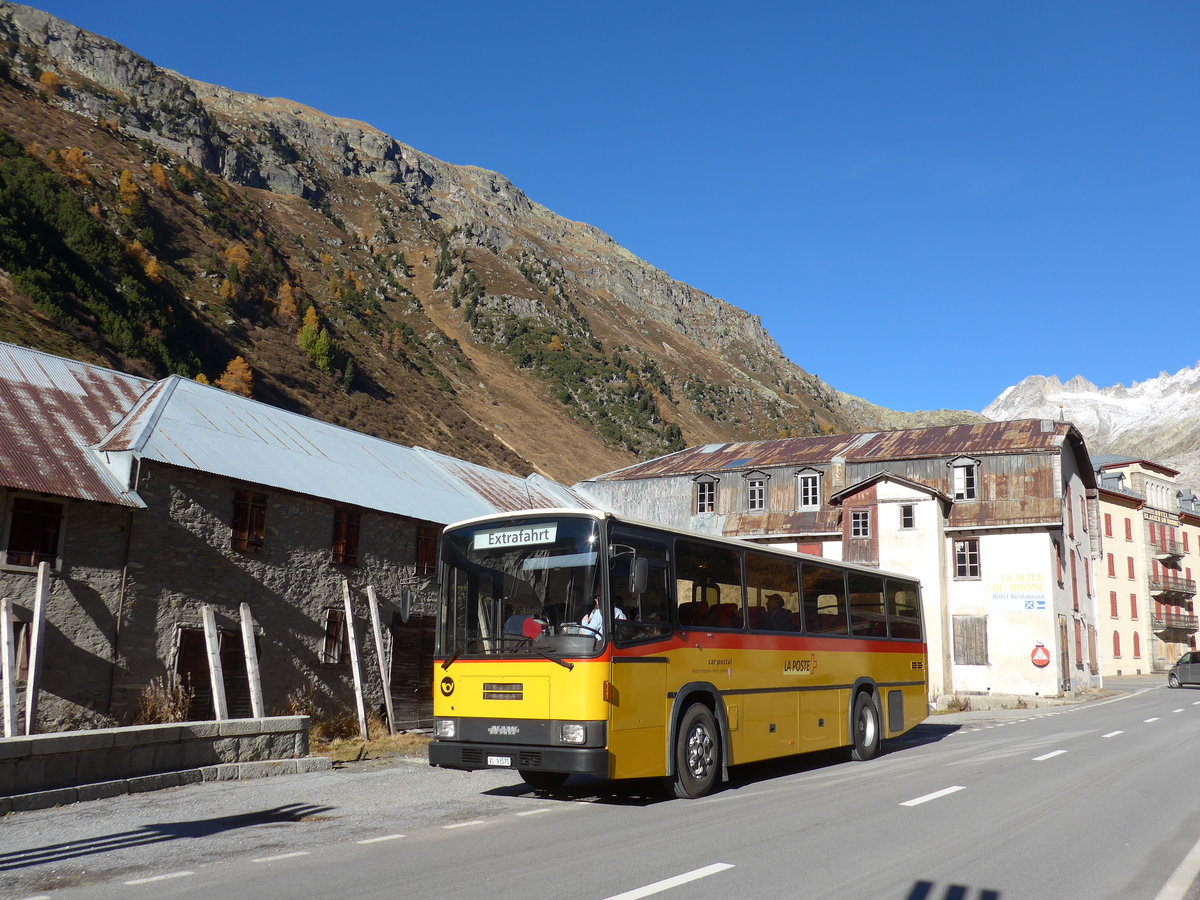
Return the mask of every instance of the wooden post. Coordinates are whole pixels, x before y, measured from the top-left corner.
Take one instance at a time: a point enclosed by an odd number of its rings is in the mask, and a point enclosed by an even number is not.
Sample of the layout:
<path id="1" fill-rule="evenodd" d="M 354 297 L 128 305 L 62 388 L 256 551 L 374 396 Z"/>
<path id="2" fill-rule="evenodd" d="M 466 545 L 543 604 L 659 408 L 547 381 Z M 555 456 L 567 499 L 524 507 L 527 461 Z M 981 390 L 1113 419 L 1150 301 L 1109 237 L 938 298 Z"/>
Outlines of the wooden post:
<path id="1" fill-rule="evenodd" d="M 357 712 L 361 735 L 364 741 L 369 738 L 365 709 L 364 690 L 359 652 L 354 624 L 353 610 L 348 579 L 343 579 L 343 588 L 345 615 L 345 623 L 351 657 L 351 665 L 355 688 Z"/>
<path id="2" fill-rule="evenodd" d="M 6 597 L 0 600 L 0 677 L 3 683 L 3 737 L 17 737 L 16 656 L 16 646 L 13 613 L 11 600 Z"/>
<path id="3" fill-rule="evenodd" d="M 33 613 L 29 636 L 30 656 L 28 674 L 26 684 L 26 710 L 25 734 L 30 735 L 35 734 L 41 663 L 43 653 L 45 614 L 45 609 L 49 586 L 50 564 L 44 561 L 39 564 L 36 584 Z"/>
<path id="4" fill-rule="evenodd" d="M 249 688 L 252 714 L 253 718 L 264 718 L 264 711 L 260 673 L 255 642 L 253 617 L 248 603 L 244 602 L 240 604 L 241 629 Z"/>
<path id="5" fill-rule="evenodd" d="M 216 625 L 214 609 L 206 603 L 201 609 L 210 673 L 213 700 L 214 718 L 218 721 L 228 720 L 228 712 L 223 677 L 223 671 L 220 654 L 220 636 Z"/>
<path id="6" fill-rule="evenodd" d="M 373 585 L 367 585 L 368 606 L 370 612 L 384 699 L 388 722 L 389 734 L 396 735 L 391 687 L 391 681 L 388 661 L 385 657 L 384 644 L 377 599 Z"/>

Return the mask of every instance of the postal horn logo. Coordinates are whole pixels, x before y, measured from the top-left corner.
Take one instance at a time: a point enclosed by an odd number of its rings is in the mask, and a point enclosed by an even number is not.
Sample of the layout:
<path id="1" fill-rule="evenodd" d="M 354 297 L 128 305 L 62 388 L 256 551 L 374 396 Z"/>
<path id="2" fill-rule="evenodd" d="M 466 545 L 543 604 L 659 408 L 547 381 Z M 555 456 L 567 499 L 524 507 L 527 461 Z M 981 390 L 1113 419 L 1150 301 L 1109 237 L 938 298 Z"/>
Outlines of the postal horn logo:
<path id="1" fill-rule="evenodd" d="M 440 688 L 442 695 L 448 697 L 453 694 L 455 686 L 453 679 L 449 676 L 444 676 L 440 683 Z"/>

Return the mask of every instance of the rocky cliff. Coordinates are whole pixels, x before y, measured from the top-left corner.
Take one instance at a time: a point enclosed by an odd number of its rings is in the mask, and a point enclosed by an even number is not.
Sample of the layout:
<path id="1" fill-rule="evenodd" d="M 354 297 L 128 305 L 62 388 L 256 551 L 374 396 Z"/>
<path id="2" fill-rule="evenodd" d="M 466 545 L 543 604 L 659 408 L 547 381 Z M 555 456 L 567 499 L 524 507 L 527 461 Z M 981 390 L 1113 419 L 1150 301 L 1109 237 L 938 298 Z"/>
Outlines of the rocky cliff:
<path id="1" fill-rule="evenodd" d="M 1074 423 L 1084 435 L 1091 453 L 1111 453 L 1160 462 L 1180 471 L 1180 486 L 1200 488 L 1200 369 L 1200 364 L 1171 375 L 1165 372 L 1144 382 L 1100 388 L 1078 375 L 1064 383 L 1054 376 L 1030 376 L 1006 390 L 982 412 L 993 420 L 1029 417 L 1063 418 Z"/>

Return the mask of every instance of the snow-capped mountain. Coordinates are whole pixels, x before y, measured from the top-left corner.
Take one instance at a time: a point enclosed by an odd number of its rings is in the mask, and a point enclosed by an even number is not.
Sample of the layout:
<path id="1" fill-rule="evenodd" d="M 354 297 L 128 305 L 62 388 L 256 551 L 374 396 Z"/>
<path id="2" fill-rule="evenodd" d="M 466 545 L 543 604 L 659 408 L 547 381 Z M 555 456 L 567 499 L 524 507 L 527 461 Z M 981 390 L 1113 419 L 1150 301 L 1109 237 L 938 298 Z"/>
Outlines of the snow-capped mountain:
<path id="1" fill-rule="evenodd" d="M 1032 417 L 1062 419 L 1073 422 L 1083 434 L 1091 453 L 1113 453 L 1155 461 L 1180 470 L 1179 484 L 1184 487 L 1200 488 L 1200 366 L 1183 369 L 1173 375 L 1164 372 L 1157 377 L 1130 386 L 1116 385 L 1102 389 L 1078 375 L 1064 384 L 1055 376 L 1030 376 L 1006 390 L 981 412 L 990 419 L 1001 420 Z"/>

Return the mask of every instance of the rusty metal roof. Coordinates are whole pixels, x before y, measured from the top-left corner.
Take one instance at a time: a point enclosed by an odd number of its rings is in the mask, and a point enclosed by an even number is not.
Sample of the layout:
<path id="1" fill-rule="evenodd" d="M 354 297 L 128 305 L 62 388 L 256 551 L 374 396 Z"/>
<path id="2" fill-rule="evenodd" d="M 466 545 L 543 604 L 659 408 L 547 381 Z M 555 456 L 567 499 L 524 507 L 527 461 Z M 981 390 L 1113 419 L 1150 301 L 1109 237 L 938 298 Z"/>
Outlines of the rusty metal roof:
<path id="1" fill-rule="evenodd" d="M 833 435 L 702 445 L 595 477 L 592 481 L 620 481 L 789 466 L 824 465 L 834 461 L 853 463 L 890 460 L 1057 451 L 1068 438 L 1083 445 L 1078 432 L 1071 423 L 1040 419 L 1020 420 L 843 435 Z"/>
<path id="2" fill-rule="evenodd" d="M 442 469 L 451 478 L 463 484 L 480 496 L 497 512 L 509 512 L 535 508 L 566 508 L 577 507 L 591 509 L 595 507 L 568 488 L 538 475 L 521 478 L 423 448 L 415 448 L 430 463 Z"/>
<path id="3" fill-rule="evenodd" d="M 146 379 L 0 342 L 0 483 L 7 488 L 134 507 L 145 506 L 136 495 L 130 492 L 93 449 L 152 383 Z"/>

